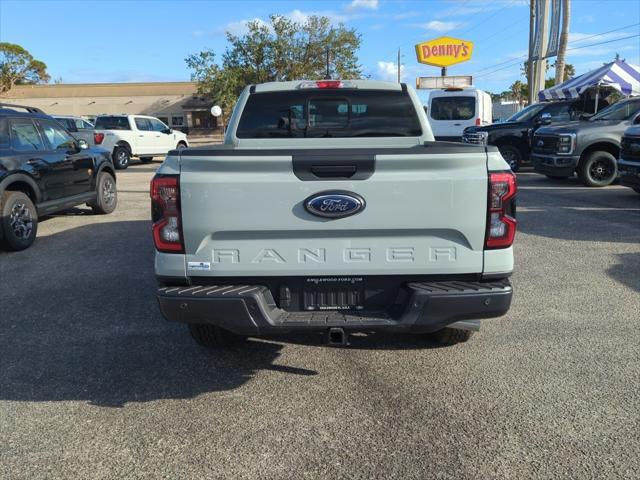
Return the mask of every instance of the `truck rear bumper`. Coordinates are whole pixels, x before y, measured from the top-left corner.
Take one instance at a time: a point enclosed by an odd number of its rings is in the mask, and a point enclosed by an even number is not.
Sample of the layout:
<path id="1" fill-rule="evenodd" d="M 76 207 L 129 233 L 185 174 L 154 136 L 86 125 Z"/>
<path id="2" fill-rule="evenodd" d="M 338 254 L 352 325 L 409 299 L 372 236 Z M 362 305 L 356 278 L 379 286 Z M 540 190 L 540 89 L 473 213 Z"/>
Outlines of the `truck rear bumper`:
<path id="1" fill-rule="evenodd" d="M 324 330 L 334 327 L 355 331 L 373 331 L 382 330 L 427 333 L 455 324 L 459 328 L 477 330 L 479 326 L 479 319 L 499 317 L 505 314 L 510 307 L 513 290 L 509 280 L 503 279 L 490 282 L 421 282 L 408 284 L 409 295 L 403 302 L 402 314 L 394 319 L 386 311 L 330 311 L 288 312 L 277 307 L 268 288 L 260 285 L 236 285 L 161 287 L 157 293 L 160 309 L 167 320 L 180 322 L 216 325 L 238 334 L 257 336 L 296 331 Z"/>

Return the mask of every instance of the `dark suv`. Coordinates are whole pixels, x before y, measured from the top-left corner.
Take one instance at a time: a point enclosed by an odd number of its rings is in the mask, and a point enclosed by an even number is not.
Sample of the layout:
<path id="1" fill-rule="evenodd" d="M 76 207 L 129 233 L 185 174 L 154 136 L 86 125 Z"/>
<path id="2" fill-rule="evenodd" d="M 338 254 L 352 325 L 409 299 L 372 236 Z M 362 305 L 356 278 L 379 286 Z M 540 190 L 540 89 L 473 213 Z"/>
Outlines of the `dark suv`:
<path id="1" fill-rule="evenodd" d="M 537 130 L 533 138 L 533 157 L 535 171 L 551 178 L 568 178 L 577 172 L 579 178 L 584 185 L 592 187 L 602 187 L 610 184 L 616 179 L 618 174 L 616 161 L 620 152 L 621 137 L 628 127 L 640 124 L 640 98 L 636 97 L 620 101 L 603 109 L 588 119 L 574 122 L 559 126 L 544 127 Z"/>
<path id="2" fill-rule="evenodd" d="M 578 117 L 581 113 L 582 101 L 568 100 L 533 104 L 516 113 L 504 122 L 483 126 L 477 126 L 467 127 L 463 133 L 463 142 L 468 143 L 496 145 L 514 173 L 518 170 L 522 163 L 529 160 L 531 151 L 530 141 L 532 133 L 542 125 L 568 122 Z"/>
<path id="3" fill-rule="evenodd" d="M 115 171 L 108 151 L 100 148 L 88 148 L 86 142 L 76 139 L 51 117 L 36 108 L 0 103 L 0 241 L 6 249 L 21 250 L 30 246 L 36 238 L 39 217 L 86 203 L 97 213 L 105 214 L 110 213 L 117 207 L 117 194 L 115 180 Z"/>

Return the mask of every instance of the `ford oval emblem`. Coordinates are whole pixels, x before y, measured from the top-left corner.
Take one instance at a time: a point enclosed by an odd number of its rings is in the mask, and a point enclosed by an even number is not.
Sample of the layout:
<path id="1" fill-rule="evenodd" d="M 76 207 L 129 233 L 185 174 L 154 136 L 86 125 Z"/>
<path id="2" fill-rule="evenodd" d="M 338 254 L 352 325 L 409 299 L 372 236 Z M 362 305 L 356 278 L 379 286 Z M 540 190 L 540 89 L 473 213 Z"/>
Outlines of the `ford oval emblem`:
<path id="1" fill-rule="evenodd" d="M 536 144 L 537 147 L 543 147 L 544 145 L 544 141 L 542 140 L 538 140 Z"/>
<path id="2" fill-rule="evenodd" d="M 356 194 L 350 192 L 338 191 L 327 191 L 317 193 L 307 198 L 304 202 L 305 209 L 310 213 L 317 216 L 327 218 L 342 218 L 350 216 L 362 211 L 365 207 L 365 202 L 363 198 Z"/>

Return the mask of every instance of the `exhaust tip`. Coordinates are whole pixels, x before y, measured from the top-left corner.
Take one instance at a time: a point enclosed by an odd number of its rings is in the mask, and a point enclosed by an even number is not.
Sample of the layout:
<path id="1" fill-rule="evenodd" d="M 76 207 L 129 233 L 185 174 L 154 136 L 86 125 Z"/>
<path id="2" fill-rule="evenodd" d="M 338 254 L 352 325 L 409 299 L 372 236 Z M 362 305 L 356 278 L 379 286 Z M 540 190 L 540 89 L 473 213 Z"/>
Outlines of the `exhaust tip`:
<path id="1" fill-rule="evenodd" d="M 327 344 L 334 346 L 345 346 L 349 344 L 348 339 L 348 334 L 341 328 L 335 327 L 328 330 L 327 339 Z"/>

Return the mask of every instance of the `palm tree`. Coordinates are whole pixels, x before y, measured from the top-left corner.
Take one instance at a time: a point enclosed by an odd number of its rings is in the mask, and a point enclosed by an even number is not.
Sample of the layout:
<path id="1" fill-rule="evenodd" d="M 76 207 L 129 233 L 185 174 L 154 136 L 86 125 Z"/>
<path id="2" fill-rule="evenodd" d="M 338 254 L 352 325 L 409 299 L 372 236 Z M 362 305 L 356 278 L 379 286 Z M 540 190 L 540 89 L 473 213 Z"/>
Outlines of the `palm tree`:
<path id="1" fill-rule="evenodd" d="M 562 25 L 557 58 L 555 63 L 556 67 L 555 84 L 559 84 L 563 82 L 565 78 L 564 69 L 565 71 L 565 58 L 568 39 L 570 20 L 570 0 L 563 0 L 562 7 Z"/>

